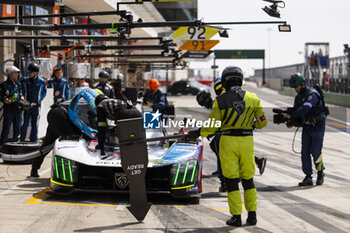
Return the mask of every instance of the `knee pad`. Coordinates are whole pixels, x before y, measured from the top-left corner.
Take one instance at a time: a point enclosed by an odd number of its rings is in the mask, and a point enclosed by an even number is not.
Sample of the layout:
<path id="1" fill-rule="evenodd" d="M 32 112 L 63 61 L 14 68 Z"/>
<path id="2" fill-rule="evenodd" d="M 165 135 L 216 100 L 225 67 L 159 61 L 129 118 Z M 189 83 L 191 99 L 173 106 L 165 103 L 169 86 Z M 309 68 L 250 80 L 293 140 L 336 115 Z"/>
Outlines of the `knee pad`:
<path id="1" fill-rule="evenodd" d="M 235 191 L 239 190 L 239 186 L 238 185 L 240 179 L 238 178 L 233 179 L 225 178 L 226 187 L 228 192 Z"/>
<path id="2" fill-rule="evenodd" d="M 252 177 L 251 179 L 247 180 L 246 179 L 242 179 L 242 185 L 245 191 L 246 190 L 247 190 L 255 188 L 254 182 Z"/>

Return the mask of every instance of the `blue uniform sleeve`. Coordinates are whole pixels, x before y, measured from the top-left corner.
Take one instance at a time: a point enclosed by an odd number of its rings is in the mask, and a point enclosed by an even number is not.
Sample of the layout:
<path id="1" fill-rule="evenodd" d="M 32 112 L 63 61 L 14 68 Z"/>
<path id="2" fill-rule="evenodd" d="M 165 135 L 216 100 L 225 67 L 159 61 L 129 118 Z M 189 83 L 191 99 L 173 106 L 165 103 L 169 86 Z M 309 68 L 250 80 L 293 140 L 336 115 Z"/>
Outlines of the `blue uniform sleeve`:
<path id="1" fill-rule="evenodd" d="M 305 102 L 299 107 L 294 111 L 292 112 L 291 116 L 294 117 L 299 117 L 304 118 L 308 113 L 312 107 L 316 105 L 319 101 L 319 98 L 317 94 L 315 93 L 311 93 L 307 98 Z"/>
<path id="2" fill-rule="evenodd" d="M 46 88 L 53 88 L 53 79 L 50 79 L 48 82 L 48 87 Z"/>
<path id="3" fill-rule="evenodd" d="M 23 96 L 26 98 L 27 98 L 26 93 L 26 83 L 24 78 L 21 83 L 22 91 Z"/>
<path id="4" fill-rule="evenodd" d="M 40 102 L 45 98 L 47 93 L 47 89 L 45 81 L 43 79 L 42 86 L 40 96 Z"/>
<path id="5" fill-rule="evenodd" d="M 23 86 L 22 83 L 18 82 L 19 90 L 19 97 L 22 98 L 20 97 L 24 96 L 23 90 Z"/>
<path id="6" fill-rule="evenodd" d="M 68 81 L 66 81 L 66 82 L 65 86 L 66 84 L 65 92 L 65 99 L 68 100 L 70 99 L 70 89 Z"/>

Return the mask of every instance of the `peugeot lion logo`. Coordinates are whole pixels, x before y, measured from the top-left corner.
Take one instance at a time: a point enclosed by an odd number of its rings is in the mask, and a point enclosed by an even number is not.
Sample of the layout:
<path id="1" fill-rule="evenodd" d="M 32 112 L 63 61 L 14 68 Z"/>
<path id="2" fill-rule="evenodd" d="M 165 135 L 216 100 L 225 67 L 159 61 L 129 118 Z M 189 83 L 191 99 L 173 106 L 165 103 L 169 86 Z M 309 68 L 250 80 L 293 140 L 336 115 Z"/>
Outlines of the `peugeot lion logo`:
<path id="1" fill-rule="evenodd" d="M 126 178 L 126 174 L 120 173 L 115 173 L 115 182 L 117 186 L 121 189 L 123 189 L 127 186 L 129 182 L 127 176 Z"/>

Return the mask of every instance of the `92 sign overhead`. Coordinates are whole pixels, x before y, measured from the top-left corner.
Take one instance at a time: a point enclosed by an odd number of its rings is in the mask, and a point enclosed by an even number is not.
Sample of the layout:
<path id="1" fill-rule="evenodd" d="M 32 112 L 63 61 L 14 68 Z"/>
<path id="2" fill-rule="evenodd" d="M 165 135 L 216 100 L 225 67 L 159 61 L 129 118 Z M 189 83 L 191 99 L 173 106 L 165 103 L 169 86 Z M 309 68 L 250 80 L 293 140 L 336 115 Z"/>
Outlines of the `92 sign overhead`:
<path id="1" fill-rule="evenodd" d="M 200 27 L 195 27 L 191 26 L 189 27 L 181 27 L 176 30 L 170 37 L 171 39 L 179 41 L 190 40 L 208 40 L 211 38 L 221 30 L 219 28 L 207 27 L 202 26 Z"/>

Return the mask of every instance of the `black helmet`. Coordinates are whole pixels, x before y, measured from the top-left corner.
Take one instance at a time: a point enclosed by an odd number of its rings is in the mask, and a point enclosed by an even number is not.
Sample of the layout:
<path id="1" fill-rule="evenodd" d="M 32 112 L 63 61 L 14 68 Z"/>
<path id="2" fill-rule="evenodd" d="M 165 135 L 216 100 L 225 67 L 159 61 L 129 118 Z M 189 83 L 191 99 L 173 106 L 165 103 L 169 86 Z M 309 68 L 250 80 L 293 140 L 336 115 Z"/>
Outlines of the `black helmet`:
<path id="1" fill-rule="evenodd" d="M 226 90 L 233 86 L 238 85 L 236 86 L 241 86 L 243 81 L 243 74 L 242 70 L 238 67 L 232 66 L 227 66 L 222 73 L 221 77 L 221 81 L 223 86 Z"/>
<path id="2" fill-rule="evenodd" d="M 290 85 L 291 88 L 295 88 L 302 85 L 302 83 L 305 83 L 305 79 L 303 75 L 299 73 L 294 73 L 296 74 L 292 74 L 289 81 Z"/>
<path id="3" fill-rule="evenodd" d="M 40 68 L 38 64 L 34 63 L 30 63 L 28 67 L 28 71 L 37 72 L 41 71 L 40 70 Z"/>
<path id="4" fill-rule="evenodd" d="M 105 94 L 101 94 L 97 96 L 95 100 L 95 105 L 98 106 L 104 99 L 108 99 L 108 98 Z"/>
<path id="5" fill-rule="evenodd" d="M 100 71 L 98 76 L 100 77 L 98 78 L 108 78 L 109 76 L 108 72 L 104 70 L 102 70 L 103 71 Z"/>

